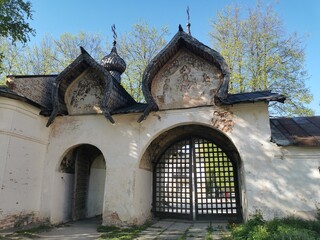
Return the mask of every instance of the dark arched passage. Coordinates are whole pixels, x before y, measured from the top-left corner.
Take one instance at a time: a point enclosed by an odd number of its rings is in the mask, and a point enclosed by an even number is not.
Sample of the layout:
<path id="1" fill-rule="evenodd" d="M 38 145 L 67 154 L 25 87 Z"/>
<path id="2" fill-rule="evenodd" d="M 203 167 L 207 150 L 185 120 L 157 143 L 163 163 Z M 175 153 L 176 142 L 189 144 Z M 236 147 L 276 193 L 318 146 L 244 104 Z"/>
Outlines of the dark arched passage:
<path id="1" fill-rule="evenodd" d="M 63 193 L 57 193 L 63 195 L 62 199 L 63 206 L 61 206 L 67 213 L 63 214 L 63 218 L 62 221 L 73 220 L 77 220 L 102 214 L 103 201 L 104 193 L 106 164 L 102 152 L 97 147 L 87 144 L 83 144 L 70 149 L 68 152 L 63 158 L 61 162 L 58 170 L 60 173 L 62 182 L 59 184 L 64 185 L 61 189 Z"/>
<path id="2" fill-rule="evenodd" d="M 166 218 L 177 218 L 199 220 L 217 220 L 242 221 L 242 210 L 241 203 L 239 174 L 240 160 L 238 152 L 232 142 L 221 132 L 208 127 L 196 125 L 185 125 L 169 130 L 160 136 L 162 148 L 155 152 L 152 159 L 153 177 L 153 210 L 155 217 Z M 160 142 L 155 141 L 148 147 L 152 148 L 152 144 L 159 145 Z"/>

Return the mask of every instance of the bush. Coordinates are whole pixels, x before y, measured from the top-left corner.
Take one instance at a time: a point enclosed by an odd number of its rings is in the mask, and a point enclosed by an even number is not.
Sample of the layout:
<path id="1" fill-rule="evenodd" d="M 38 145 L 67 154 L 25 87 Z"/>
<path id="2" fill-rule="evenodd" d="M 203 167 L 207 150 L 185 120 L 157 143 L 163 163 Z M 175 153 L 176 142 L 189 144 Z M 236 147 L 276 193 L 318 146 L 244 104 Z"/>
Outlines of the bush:
<path id="1" fill-rule="evenodd" d="M 303 220 L 298 218 L 290 217 L 279 219 L 277 218 L 270 221 L 265 221 L 261 213 L 257 212 L 247 223 L 238 225 L 231 225 L 230 229 L 231 235 L 230 240 L 320 240 L 320 221 Z"/>

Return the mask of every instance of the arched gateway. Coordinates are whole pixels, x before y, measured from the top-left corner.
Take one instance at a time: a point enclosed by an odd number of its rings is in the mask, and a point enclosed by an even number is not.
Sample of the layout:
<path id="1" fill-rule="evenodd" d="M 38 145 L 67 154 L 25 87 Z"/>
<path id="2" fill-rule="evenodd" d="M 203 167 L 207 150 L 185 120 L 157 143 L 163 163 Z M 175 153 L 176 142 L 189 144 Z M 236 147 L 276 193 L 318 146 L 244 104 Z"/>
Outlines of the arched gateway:
<path id="1" fill-rule="evenodd" d="M 59 166 L 55 183 L 56 194 L 58 195 L 54 204 L 55 208 L 51 217 L 56 222 L 63 222 L 72 220 L 76 220 L 93 217 L 102 214 L 103 208 L 104 193 L 106 172 L 106 166 L 104 157 L 101 151 L 95 146 L 87 144 L 83 144 L 72 148 L 65 154 Z"/>
<path id="2" fill-rule="evenodd" d="M 153 162 L 153 205 L 152 209 L 155 217 L 164 218 L 172 218 L 196 220 L 217 220 L 242 221 L 242 212 L 240 191 L 239 170 L 240 158 L 234 146 L 226 136 L 220 132 L 203 126 L 189 125 L 173 129 L 165 133 L 169 140 L 164 146 Z"/>

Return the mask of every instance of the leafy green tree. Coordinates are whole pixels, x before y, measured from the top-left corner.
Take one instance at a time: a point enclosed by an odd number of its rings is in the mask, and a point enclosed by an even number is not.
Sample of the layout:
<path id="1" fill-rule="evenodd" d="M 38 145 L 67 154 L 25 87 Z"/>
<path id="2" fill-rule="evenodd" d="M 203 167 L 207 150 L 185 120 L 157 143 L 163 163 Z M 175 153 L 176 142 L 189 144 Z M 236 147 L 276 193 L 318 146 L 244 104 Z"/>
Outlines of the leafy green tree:
<path id="1" fill-rule="evenodd" d="M 1 46 L 1 51 L 6 55 L 2 62 L 3 69 L 0 75 L 3 83 L 4 83 L 7 75 L 33 75 L 50 74 L 55 73 L 55 55 L 53 45 L 53 41 L 46 35 L 42 40 L 40 44 L 32 47 L 26 45 L 16 44 L 12 44 L 10 40 L 4 38 L 0 40 Z"/>
<path id="2" fill-rule="evenodd" d="M 271 115 L 286 115 L 290 116 L 295 115 L 312 115 L 314 112 L 305 105 L 312 101 L 312 96 L 304 81 L 308 79 L 308 75 L 304 68 L 304 58 L 305 56 L 302 39 L 295 33 L 289 35 L 285 33 L 282 23 L 271 5 L 267 8 L 263 9 L 259 1 L 254 8 L 249 8 L 247 14 L 243 14 L 240 7 L 236 6 L 228 6 L 222 11 L 218 13 L 216 20 L 212 20 L 212 30 L 209 34 L 211 38 L 214 48 L 222 54 L 226 60 L 231 70 L 230 93 L 237 93 L 264 90 L 272 90 L 286 95 L 287 99 L 285 104 L 273 104 L 271 110 Z"/>
<path id="3" fill-rule="evenodd" d="M 127 65 L 127 68 L 123 76 L 122 83 L 128 92 L 133 96 L 135 100 L 140 101 L 144 101 L 142 90 L 142 84 L 141 80 L 145 69 L 148 64 L 157 53 L 165 46 L 166 42 L 165 38 L 168 34 L 168 28 L 164 27 L 158 30 L 154 27 L 150 27 L 146 22 L 140 22 L 133 25 L 131 32 L 126 33 L 120 37 L 119 42 L 118 52 L 120 56 L 124 59 Z"/>
<path id="4" fill-rule="evenodd" d="M 26 43 L 29 39 L 29 34 L 34 35 L 36 30 L 32 29 L 27 21 L 27 20 L 32 19 L 32 15 L 31 4 L 29 1 L 19 0 L 0 0 L 0 36 L 3 37 L 10 38 L 14 42 L 19 42 Z"/>
<path id="5" fill-rule="evenodd" d="M 65 69 L 73 60 L 75 60 L 80 53 L 80 46 L 82 46 L 95 58 L 99 61 L 105 53 L 106 51 L 102 46 L 102 37 L 98 34 L 93 34 L 82 32 L 80 32 L 74 35 L 69 33 L 62 34 L 59 39 L 55 39 L 49 35 L 45 35 L 41 41 L 40 44 L 32 46 L 17 44 L 12 45 L 8 39 L 1 39 L 1 50 L 5 53 L 6 57 L 3 62 L 4 69 L 2 73 L 2 79 L 7 75 L 13 74 L 22 75 L 32 75 L 53 74 L 58 73 Z"/>
<path id="6" fill-rule="evenodd" d="M 20 67 L 24 65 L 22 59 L 24 58 L 23 53 L 24 55 L 24 50 L 22 45 L 20 44 L 12 44 L 11 40 L 10 40 L 6 38 L 0 38 L 0 52 L 4 54 L 5 56 L 2 60 L 1 65 L 2 63 L 2 70 L 0 75 L 1 77 L 0 81 L 4 81 L 4 79 L 7 75 L 19 73 L 20 74 L 24 74 L 24 73 Z"/>
<path id="7" fill-rule="evenodd" d="M 0 68 L 1 72 L 10 69 L 9 71 L 14 68 L 15 63 L 14 63 L 13 59 L 17 59 L 16 56 L 15 46 L 11 46 L 13 43 L 20 42 L 24 44 L 29 40 L 29 35 L 35 35 L 35 30 L 31 27 L 27 21 L 32 19 L 32 15 L 31 4 L 29 1 L 19 0 L 0 0 L 0 40 L 1 44 L 0 61 Z M 7 58 L 6 70 L 3 64 L 4 58 Z M 0 85 L 4 85 L 3 76 L 0 80 Z M 6 55 L 9 54 L 10 56 Z"/>
<path id="8" fill-rule="evenodd" d="M 233 170 L 233 166 L 230 160 L 224 152 L 218 147 L 214 144 L 209 142 L 202 143 L 197 143 L 200 145 L 195 150 L 195 154 L 200 156 L 202 158 L 206 158 L 205 163 L 205 172 L 206 194 L 215 194 L 215 197 L 218 197 L 221 191 L 224 192 L 235 192 L 234 177 Z"/>
<path id="9" fill-rule="evenodd" d="M 76 33 L 78 34 L 64 33 L 57 39 L 53 38 L 47 35 L 42 40 L 40 44 L 32 47 L 26 46 L 16 47 L 18 46 L 8 46 L 3 49 L 6 54 L 10 53 L 10 57 L 5 62 L 3 75 L 16 74 L 47 74 L 58 73 L 65 69 L 71 62 L 77 58 L 80 53 L 80 46 L 84 47 L 88 52 L 96 61 L 100 62 L 103 57 L 111 51 L 111 44 L 105 44 L 105 39 L 99 34 L 95 34 L 83 32 Z M 147 23 L 140 22 L 134 25 L 131 31 L 120 36 L 117 46 L 118 53 L 126 62 L 127 68 L 122 77 L 122 84 L 131 95 L 138 101 L 144 101 L 143 97 L 141 83 L 143 73 L 146 67 L 153 57 L 166 45 L 165 37 L 169 33 L 165 26 L 159 31 L 154 27 L 149 27 Z"/>
<path id="10" fill-rule="evenodd" d="M 89 54 L 99 62 L 103 57 L 107 51 L 103 46 L 102 41 L 103 43 L 103 39 L 101 34 L 96 34 L 85 32 L 80 32 L 74 35 L 70 33 L 65 33 L 61 35 L 59 39 L 52 39 L 53 43 L 54 41 L 53 47 L 55 52 L 55 56 L 56 66 L 55 72 L 60 72 L 74 60 L 79 56 L 80 52 L 80 46 L 84 47 Z"/>
<path id="11" fill-rule="evenodd" d="M 32 47 L 26 47 L 24 53 L 24 61 L 27 63 L 20 67 L 20 71 L 24 74 L 40 75 L 56 73 L 57 68 L 56 55 L 56 51 L 54 45 L 53 39 L 46 35 L 41 41 L 39 45 L 36 45 Z"/>

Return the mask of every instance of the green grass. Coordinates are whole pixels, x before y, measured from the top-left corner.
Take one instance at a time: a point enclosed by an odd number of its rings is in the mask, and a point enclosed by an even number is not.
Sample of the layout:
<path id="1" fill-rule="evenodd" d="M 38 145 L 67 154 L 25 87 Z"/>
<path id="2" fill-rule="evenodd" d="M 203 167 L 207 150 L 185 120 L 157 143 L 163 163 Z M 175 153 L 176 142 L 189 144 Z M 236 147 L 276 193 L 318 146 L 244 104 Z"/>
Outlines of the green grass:
<path id="1" fill-rule="evenodd" d="M 229 240 L 320 240 L 320 220 L 315 221 L 298 219 L 299 218 L 290 217 L 278 219 L 278 218 L 268 221 L 264 220 L 261 214 L 257 213 L 253 218 L 246 223 L 237 225 L 234 224 L 230 226 L 231 236 L 224 239 Z"/>
<path id="2" fill-rule="evenodd" d="M 211 222 L 210 221 L 210 225 L 207 228 L 207 233 L 205 237 L 205 240 L 209 240 L 213 239 L 214 236 L 219 236 L 221 238 L 226 239 L 230 239 L 226 237 L 230 235 L 228 230 L 227 230 L 222 226 L 220 225 L 219 224 L 215 230 L 214 228 Z"/>
<path id="3" fill-rule="evenodd" d="M 214 231 L 214 229 L 211 222 L 210 223 L 210 224 L 207 228 L 207 232 L 205 240 L 206 239 L 207 240 L 212 239 L 212 235 Z"/>
<path id="4" fill-rule="evenodd" d="M 37 227 L 20 230 L 18 230 L 13 233 L 6 235 L 0 235 L 0 240 L 9 239 L 22 239 L 29 238 L 33 239 L 34 238 L 39 238 L 39 237 L 38 233 L 45 232 L 50 230 L 54 227 L 52 225 L 46 224 L 42 224 L 44 225 L 37 226 Z"/>
<path id="5" fill-rule="evenodd" d="M 120 228 L 113 226 L 99 226 L 97 230 L 97 231 L 102 233 L 99 239 L 104 239 L 123 240 L 129 240 L 133 239 L 139 235 L 139 233 L 146 229 L 151 225 L 148 223 L 145 224 L 141 226 L 137 226 L 128 228 Z"/>
<path id="6" fill-rule="evenodd" d="M 36 233 L 45 232 L 50 230 L 54 227 L 51 225 L 42 225 L 32 228 L 23 230 L 19 230 L 15 232 L 18 234 L 29 233 Z"/>
<path id="7" fill-rule="evenodd" d="M 183 235 L 178 238 L 178 240 L 186 240 L 186 238 L 187 238 L 190 227 L 188 228 L 184 231 Z"/>

